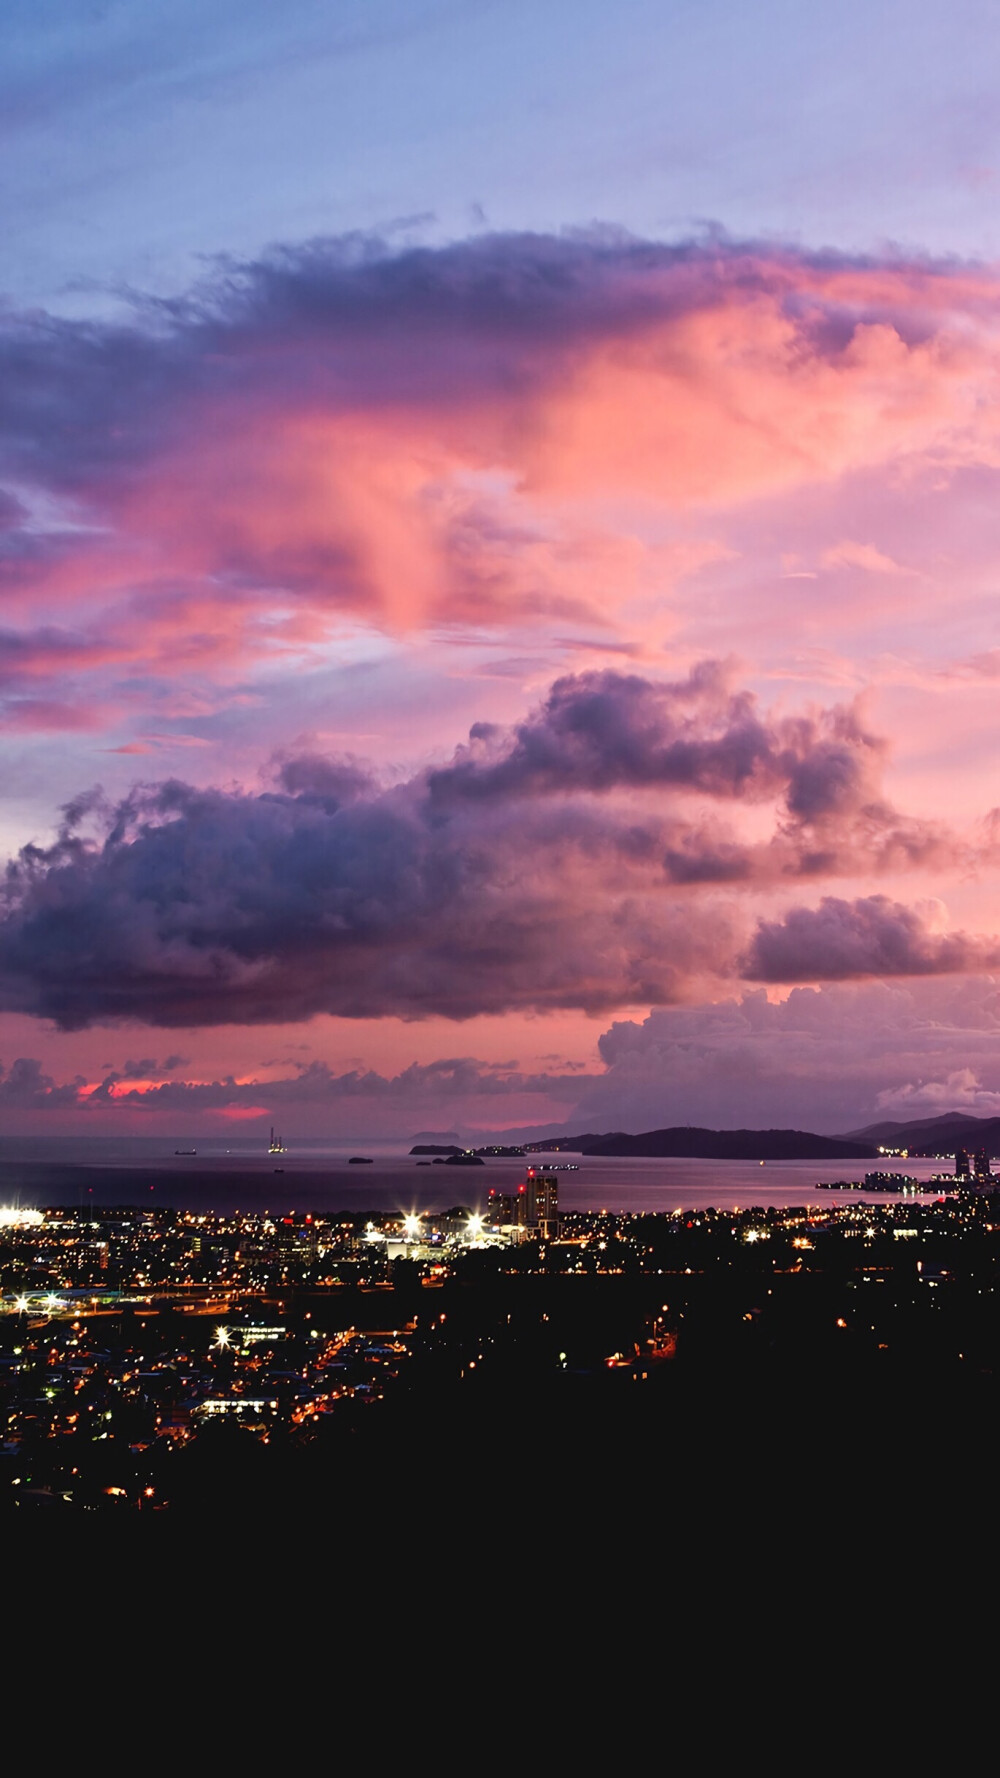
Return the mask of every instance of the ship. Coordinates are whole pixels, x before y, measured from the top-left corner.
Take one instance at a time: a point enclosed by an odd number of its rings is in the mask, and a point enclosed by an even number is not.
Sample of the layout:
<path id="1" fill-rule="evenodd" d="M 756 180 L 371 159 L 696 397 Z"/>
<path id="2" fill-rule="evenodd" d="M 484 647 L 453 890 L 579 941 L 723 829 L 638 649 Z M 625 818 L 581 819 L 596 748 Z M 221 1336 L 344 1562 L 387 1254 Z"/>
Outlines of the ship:
<path id="1" fill-rule="evenodd" d="M 273 1125 L 270 1131 L 270 1137 L 268 1153 L 271 1155 L 284 1154 L 288 1151 L 276 1134 Z"/>

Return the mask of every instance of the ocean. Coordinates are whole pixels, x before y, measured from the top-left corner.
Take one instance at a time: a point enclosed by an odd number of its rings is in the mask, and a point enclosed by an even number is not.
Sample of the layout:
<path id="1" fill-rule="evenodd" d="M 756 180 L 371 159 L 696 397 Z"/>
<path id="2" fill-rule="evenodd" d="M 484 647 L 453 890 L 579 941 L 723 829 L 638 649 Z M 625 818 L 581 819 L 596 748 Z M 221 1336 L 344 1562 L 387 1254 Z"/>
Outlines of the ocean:
<path id="1" fill-rule="evenodd" d="M 304 1147 L 273 1157 L 256 1148 L 138 1139 L 55 1141 L 20 1139 L 0 1142 L 0 1203 L 25 1206 L 145 1204 L 205 1213 L 382 1212 L 439 1211 L 455 1203 L 482 1210 L 491 1187 L 509 1192 L 522 1176 L 526 1161 L 516 1158 L 487 1161 L 482 1167 L 420 1166 L 403 1145 Z M 725 1209 L 812 1203 L 829 1207 L 865 1198 L 885 1204 L 900 1200 L 880 1194 L 817 1192 L 818 1180 L 861 1178 L 876 1162 L 724 1161 L 701 1159 L 607 1158 L 552 1154 L 538 1159 L 578 1168 L 559 1173 L 559 1199 L 562 1212 L 606 1209 L 619 1214 L 661 1212 L 712 1206 Z M 932 1173 L 951 1170 L 946 1160 L 885 1160 L 881 1166 L 928 1182 Z M 351 1153 L 371 1156 L 371 1165 L 350 1166 Z M 194 1155 L 176 1156 L 173 1147 L 198 1149 Z"/>

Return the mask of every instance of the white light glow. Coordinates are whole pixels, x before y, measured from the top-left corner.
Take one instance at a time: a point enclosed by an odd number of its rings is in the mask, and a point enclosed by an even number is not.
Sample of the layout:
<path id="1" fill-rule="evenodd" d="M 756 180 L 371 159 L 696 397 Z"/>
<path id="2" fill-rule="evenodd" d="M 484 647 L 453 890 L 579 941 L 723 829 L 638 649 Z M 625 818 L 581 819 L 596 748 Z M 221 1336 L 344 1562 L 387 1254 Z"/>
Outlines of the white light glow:
<path id="1" fill-rule="evenodd" d="M 42 1212 L 35 1209 L 21 1208 L 14 1206 L 1 1206 L 0 1211 L 0 1227 L 36 1227 L 42 1225 L 44 1221 L 44 1216 Z"/>

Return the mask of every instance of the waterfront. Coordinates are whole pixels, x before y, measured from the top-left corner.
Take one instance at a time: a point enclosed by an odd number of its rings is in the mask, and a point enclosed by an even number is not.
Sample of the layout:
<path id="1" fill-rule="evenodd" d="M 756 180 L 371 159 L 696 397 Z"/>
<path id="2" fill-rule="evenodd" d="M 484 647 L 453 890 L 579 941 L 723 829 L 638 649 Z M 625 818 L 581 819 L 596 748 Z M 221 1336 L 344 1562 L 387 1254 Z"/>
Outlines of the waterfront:
<path id="1" fill-rule="evenodd" d="M 508 1192 L 528 1162 L 516 1157 L 488 1161 L 482 1167 L 422 1166 L 401 1147 L 290 1151 L 279 1158 L 248 1149 L 206 1151 L 180 1160 L 162 1144 L 88 1144 L 64 1145 L 19 1144 L 0 1159 L 0 1202 L 35 1206 L 144 1203 L 212 1214 L 352 1210 L 439 1210 L 457 1202 L 480 1210 L 491 1188 Z M 613 1158 L 563 1154 L 528 1158 L 578 1168 L 559 1172 L 560 1206 L 566 1212 L 607 1209 L 617 1214 L 667 1212 L 690 1208 L 780 1207 L 830 1198 L 814 1191 L 818 1180 L 861 1178 L 877 1166 L 911 1175 L 928 1184 L 932 1175 L 950 1169 L 941 1159 L 885 1159 L 880 1162 L 770 1161 L 765 1163 L 684 1158 Z M 370 1153 L 372 1164 L 363 1168 L 349 1164 L 351 1152 Z M 885 1201 L 884 1194 L 850 1193 L 852 1200 Z"/>

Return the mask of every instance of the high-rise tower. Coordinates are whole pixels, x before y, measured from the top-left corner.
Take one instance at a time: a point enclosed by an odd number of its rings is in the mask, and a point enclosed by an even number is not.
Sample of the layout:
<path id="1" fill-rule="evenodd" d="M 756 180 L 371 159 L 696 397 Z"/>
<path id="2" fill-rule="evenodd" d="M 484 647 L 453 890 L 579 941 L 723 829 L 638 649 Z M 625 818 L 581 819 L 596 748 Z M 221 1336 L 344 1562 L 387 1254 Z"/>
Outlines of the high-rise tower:
<path id="1" fill-rule="evenodd" d="M 518 1189 L 518 1222 L 527 1229 L 537 1229 L 542 1239 L 552 1239 L 558 1236 L 558 1181 L 555 1173 L 530 1165 L 526 1172 L 525 1181 Z"/>

